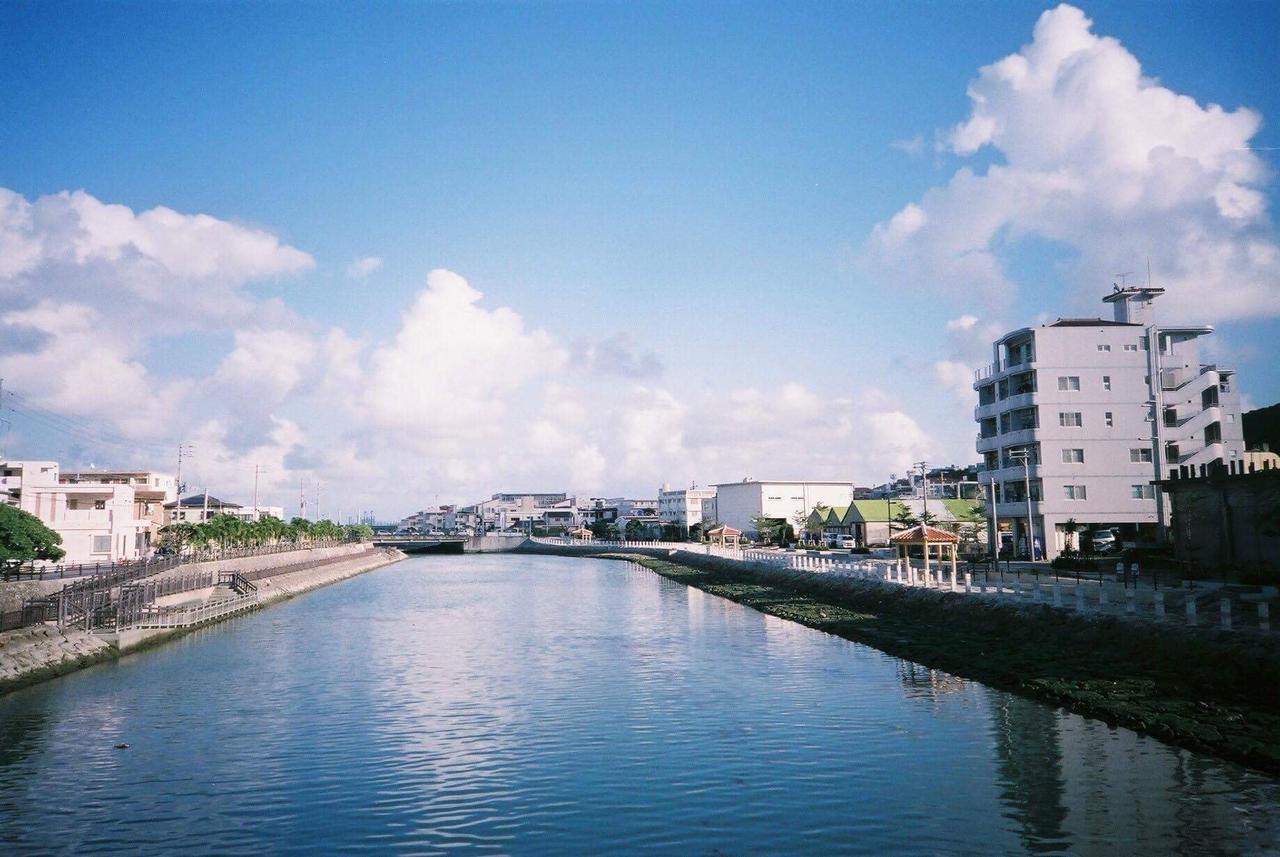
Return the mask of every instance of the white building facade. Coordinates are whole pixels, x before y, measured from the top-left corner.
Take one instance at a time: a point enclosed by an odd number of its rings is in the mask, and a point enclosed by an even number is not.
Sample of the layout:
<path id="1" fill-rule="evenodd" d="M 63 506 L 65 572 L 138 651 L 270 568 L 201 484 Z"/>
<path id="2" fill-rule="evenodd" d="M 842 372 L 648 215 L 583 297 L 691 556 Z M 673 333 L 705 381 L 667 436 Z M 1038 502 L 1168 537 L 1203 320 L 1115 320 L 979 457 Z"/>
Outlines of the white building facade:
<path id="1" fill-rule="evenodd" d="M 805 481 L 765 481 L 746 480 L 736 483 L 723 483 L 715 485 L 714 520 L 739 530 L 753 538 L 759 536 L 753 518 L 779 519 L 795 527 L 798 532 L 802 527 L 802 522 L 819 503 L 829 506 L 847 506 L 853 498 L 854 486 L 852 482 Z M 709 508 L 704 504 L 704 514 Z"/>
<path id="2" fill-rule="evenodd" d="M 703 519 L 703 501 L 716 498 L 716 489 L 691 487 L 684 489 L 671 489 L 669 485 L 664 485 L 659 492 L 657 502 L 657 514 L 662 521 L 682 527 L 686 533 L 694 526 L 701 523 Z"/>
<path id="3" fill-rule="evenodd" d="M 1243 460 L 1244 448 L 1239 392 L 1233 369 L 1201 362 L 1199 340 L 1214 330 L 1208 326 L 1158 326 L 1151 307 L 1162 288 L 1119 288 L 1102 299 L 1113 306 L 1114 319 L 1064 319 L 1044 326 L 1013 331 L 993 343 L 993 365 L 979 371 L 974 386 L 979 398 L 974 414 L 979 428 L 976 449 L 983 458 L 980 480 L 989 489 L 994 481 L 997 514 L 1005 544 L 1024 556 L 1030 542 L 1049 560 L 1076 541 L 1081 531 L 1117 528 L 1122 542 L 1149 543 L 1163 541 L 1168 516 L 1167 503 L 1153 482 L 1179 466 Z M 1028 462 L 1025 475 L 1020 456 L 1025 453 Z"/>
<path id="4" fill-rule="evenodd" d="M 65 564 L 102 563 L 139 560 L 150 555 L 159 527 L 163 524 L 165 502 L 176 496 L 176 479 L 165 474 L 128 471 L 86 471 L 62 474 L 56 462 L 46 461 L 0 462 L 0 482 L 6 501 L 33 515 L 61 536 L 66 555 L 61 562 Z"/>

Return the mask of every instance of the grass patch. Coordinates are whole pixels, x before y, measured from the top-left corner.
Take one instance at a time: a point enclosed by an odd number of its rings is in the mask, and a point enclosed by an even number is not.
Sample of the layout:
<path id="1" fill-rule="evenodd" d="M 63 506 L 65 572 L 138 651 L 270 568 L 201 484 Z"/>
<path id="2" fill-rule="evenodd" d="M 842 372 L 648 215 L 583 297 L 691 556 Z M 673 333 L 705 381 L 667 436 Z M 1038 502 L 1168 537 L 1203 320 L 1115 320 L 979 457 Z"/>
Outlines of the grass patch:
<path id="1" fill-rule="evenodd" d="M 996 604 L 968 596 L 781 575 L 709 559 L 701 568 L 638 555 L 604 555 L 640 564 L 663 576 L 778 617 L 877 648 L 881 651 L 1048 703 L 1115 725 L 1121 725 L 1177 745 L 1227 758 L 1273 774 L 1280 774 L 1280 647 L 1274 639 L 1244 634 L 1225 634 L 1143 624 L 1112 617 L 1081 617 L 1045 606 Z"/>

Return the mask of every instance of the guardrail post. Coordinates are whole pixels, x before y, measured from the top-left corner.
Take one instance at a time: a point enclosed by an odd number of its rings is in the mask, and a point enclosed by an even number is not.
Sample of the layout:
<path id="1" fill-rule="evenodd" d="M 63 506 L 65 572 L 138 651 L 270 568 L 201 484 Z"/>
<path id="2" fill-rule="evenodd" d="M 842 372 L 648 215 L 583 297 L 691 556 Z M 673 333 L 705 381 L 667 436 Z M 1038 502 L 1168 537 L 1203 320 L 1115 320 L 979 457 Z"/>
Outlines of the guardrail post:
<path id="1" fill-rule="evenodd" d="M 1222 630 L 1232 631 L 1231 600 L 1227 597 L 1223 597 L 1220 601 L 1220 617 Z"/>
<path id="2" fill-rule="evenodd" d="M 1258 623 L 1260 631 L 1270 632 L 1269 609 L 1269 604 L 1266 602 L 1259 602 L 1257 606 L 1258 618 Z"/>
<path id="3" fill-rule="evenodd" d="M 972 572 L 964 572 L 964 592 L 967 594 L 971 594 L 973 590 L 972 585 Z"/>

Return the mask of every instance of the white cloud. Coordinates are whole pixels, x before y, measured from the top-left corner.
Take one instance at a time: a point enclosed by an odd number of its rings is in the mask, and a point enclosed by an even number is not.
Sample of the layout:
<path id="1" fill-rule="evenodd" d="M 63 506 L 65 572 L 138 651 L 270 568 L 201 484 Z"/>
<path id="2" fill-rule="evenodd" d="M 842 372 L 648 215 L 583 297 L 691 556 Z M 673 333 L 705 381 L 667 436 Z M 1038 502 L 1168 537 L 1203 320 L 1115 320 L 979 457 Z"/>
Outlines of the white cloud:
<path id="1" fill-rule="evenodd" d="M 363 280 L 383 267 L 383 258 L 376 256 L 367 256 L 353 261 L 347 266 L 346 273 L 348 278 L 356 280 Z"/>
<path id="2" fill-rule="evenodd" d="M 864 261 L 871 269 L 959 299 L 979 295 L 989 308 L 1004 308 L 1016 286 L 1006 269 L 1007 248 L 1029 234 L 1061 243 L 1076 255 L 1062 267 L 1074 287 L 1092 299 L 1110 283 L 1113 272 L 1142 266 L 1149 255 L 1155 280 L 1180 298 L 1162 308 L 1170 317 L 1187 313 L 1221 319 L 1280 313 L 1271 296 L 1280 273 L 1280 244 L 1267 218 L 1262 188 L 1271 177 L 1265 163 L 1246 146 L 1261 126 L 1260 115 L 1246 108 L 1227 110 L 1172 91 L 1144 75 L 1136 58 L 1114 39 L 1093 34 L 1090 20 L 1078 9 L 1063 4 L 1039 17 L 1030 45 L 981 70 L 969 88 L 971 115 L 944 135 L 946 147 L 964 157 L 989 147 L 1002 157 L 980 174 L 967 166 L 877 227 L 864 247 Z"/>

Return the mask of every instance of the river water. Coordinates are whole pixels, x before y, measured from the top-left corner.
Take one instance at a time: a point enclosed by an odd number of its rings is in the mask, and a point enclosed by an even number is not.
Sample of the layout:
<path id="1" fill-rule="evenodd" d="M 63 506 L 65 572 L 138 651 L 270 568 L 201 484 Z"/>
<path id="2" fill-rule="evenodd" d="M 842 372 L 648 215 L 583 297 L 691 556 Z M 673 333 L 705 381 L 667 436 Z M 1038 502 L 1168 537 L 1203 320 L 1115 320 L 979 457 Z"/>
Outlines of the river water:
<path id="1" fill-rule="evenodd" d="M 598 560 L 497 555 L 414 558 L 214 627 L 162 647 L 0 698 L 0 854 L 689 854 L 1026 854 L 1277 854 L 1280 781 L 953 677 L 695 591 L 628 564 Z"/>

